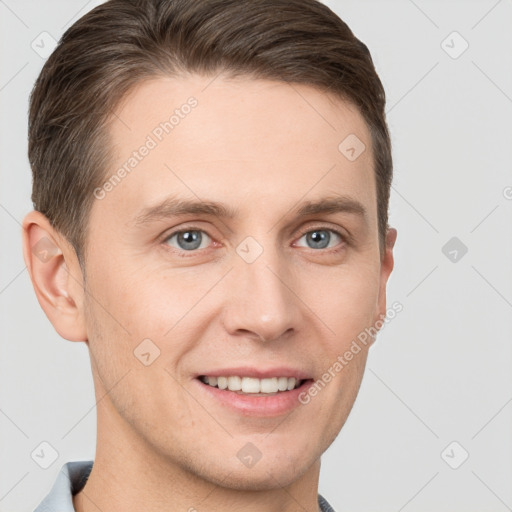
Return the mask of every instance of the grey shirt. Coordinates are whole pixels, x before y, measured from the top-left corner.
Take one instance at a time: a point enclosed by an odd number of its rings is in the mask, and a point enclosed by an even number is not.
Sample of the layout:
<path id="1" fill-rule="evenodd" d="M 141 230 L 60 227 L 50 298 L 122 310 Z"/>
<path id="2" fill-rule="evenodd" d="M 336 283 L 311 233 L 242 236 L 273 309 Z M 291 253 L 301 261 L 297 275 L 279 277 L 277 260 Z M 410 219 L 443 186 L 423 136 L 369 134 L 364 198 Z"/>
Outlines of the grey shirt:
<path id="1" fill-rule="evenodd" d="M 84 487 L 92 469 L 93 461 L 72 461 L 63 465 L 53 486 L 50 492 L 33 512 L 75 512 L 72 499 L 72 496 L 80 491 Z M 318 496 L 318 502 L 321 512 L 336 512 L 320 494 Z"/>

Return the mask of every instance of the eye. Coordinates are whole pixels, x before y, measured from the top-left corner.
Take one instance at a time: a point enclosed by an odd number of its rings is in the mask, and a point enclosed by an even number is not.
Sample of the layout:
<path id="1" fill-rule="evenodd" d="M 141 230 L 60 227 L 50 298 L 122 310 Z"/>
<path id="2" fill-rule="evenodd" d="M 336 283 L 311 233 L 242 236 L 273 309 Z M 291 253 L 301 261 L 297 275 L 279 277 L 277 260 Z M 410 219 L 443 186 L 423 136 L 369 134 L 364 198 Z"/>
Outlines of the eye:
<path id="1" fill-rule="evenodd" d="M 204 249 L 208 247 L 212 240 L 210 236 L 203 230 L 192 227 L 173 232 L 161 242 L 180 252 L 191 253 L 200 249 Z M 345 238 L 340 233 L 335 230 L 327 228 L 318 228 L 306 232 L 301 235 L 299 240 L 306 239 L 306 247 L 313 249 L 329 249 L 341 245 L 340 249 L 344 246 Z M 293 245 L 304 246 L 301 244 L 297 243 Z"/>
<path id="2" fill-rule="evenodd" d="M 315 249 L 322 249 L 334 247 L 338 244 L 331 245 L 331 242 L 337 240 L 343 242 L 344 240 L 343 236 L 335 230 L 324 228 L 319 228 L 307 232 L 303 234 L 300 238 L 305 238 L 308 247 Z"/>
<path id="3" fill-rule="evenodd" d="M 176 231 L 166 238 L 163 242 L 177 249 L 187 251 L 192 251 L 204 248 L 208 246 L 208 239 L 211 239 L 205 231 L 197 229 L 185 229 L 187 230 Z M 176 245 L 170 242 L 175 240 Z M 206 239 L 206 245 L 204 243 Z"/>

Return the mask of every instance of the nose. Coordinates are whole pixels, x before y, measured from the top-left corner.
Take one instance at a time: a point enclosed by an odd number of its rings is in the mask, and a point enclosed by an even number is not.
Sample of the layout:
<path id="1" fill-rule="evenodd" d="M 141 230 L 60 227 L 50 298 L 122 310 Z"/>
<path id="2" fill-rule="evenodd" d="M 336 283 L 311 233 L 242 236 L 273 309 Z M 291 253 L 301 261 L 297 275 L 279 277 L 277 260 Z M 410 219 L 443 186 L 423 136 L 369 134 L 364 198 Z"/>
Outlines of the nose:
<path id="1" fill-rule="evenodd" d="M 225 306 L 222 310 L 222 323 L 230 335 L 246 337 L 261 341 L 267 341 L 283 339 L 291 335 L 299 327 L 300 315 L 300 299 L 295 290 L 297 284 L 293 279 L 289 263 L 282 254 L 266 249 L 256 261 L 249 263 L 236 255 L 234 266 L 228 277 Z"/>

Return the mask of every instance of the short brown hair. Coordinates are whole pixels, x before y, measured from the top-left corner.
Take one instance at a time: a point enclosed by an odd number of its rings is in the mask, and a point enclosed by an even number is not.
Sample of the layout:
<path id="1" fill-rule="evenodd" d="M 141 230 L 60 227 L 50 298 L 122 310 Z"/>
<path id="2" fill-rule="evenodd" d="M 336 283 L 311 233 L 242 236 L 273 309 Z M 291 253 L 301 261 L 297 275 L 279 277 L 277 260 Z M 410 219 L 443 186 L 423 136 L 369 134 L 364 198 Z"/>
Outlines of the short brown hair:
<path id="1" fill-rule="evenodd" d="M 77 21 L 64 33 L 57 47 L 46 62 L 35 84 L 30 97 L 28 154 L 33 176 L 32 200 L 34 205 L 73 246 L 83 269 L 88 217 L 94 200 L 93 190 L 103 182 L 110 163 L 106 131 L 113 111 L 123 97 L 135 84 L 149 78 L 190 73 L 215 75 L 222 71 L 233 77 L 238 75 L 314 86 L 356 105 L 368 125 L 371 135 L 376 183 L 380 250 L 383 254 L 388 223 L 388 206 L 392 175 L 391 143 L 385 117 L 385 93 L 368 49 L 339 17 L 325 5 L 315 0 L 110 0 L 93 9 Z"/>

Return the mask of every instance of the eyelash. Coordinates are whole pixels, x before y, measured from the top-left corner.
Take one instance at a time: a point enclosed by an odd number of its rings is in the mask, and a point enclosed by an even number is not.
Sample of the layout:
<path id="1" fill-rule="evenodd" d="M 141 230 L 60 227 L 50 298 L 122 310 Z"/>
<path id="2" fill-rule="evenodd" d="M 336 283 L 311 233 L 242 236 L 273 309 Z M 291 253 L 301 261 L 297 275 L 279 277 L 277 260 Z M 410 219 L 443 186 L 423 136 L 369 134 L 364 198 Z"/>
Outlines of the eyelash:
<path id="1" fill-rule="evenodd" d="M 192 225 L 170 233 L 160 242 L 165 246 L 167 250 L 174 252 L 179 256 L 184 258 L 193 256 L 206 249 L 197 249 L 188 251 L 177 249 L 166 244 L 170 239 L 176 235 L 190 231 L 195 231 L 205 233 L 209 238 L 213 240 L 213 237 L 208 234 L 208 232 L 201 228 Z M 341 241 L 335 248 L 319 249 L 310 249 L 313 251 L 335 254 L 341 251 L 349 244 L 347 236 L 332 228 L 325 226 L 317 226 L 301 232 L 298 238 L 302 238 L 306 234 L 317 231 L 327 231 L 334 233 L 340 237 Z"/>

